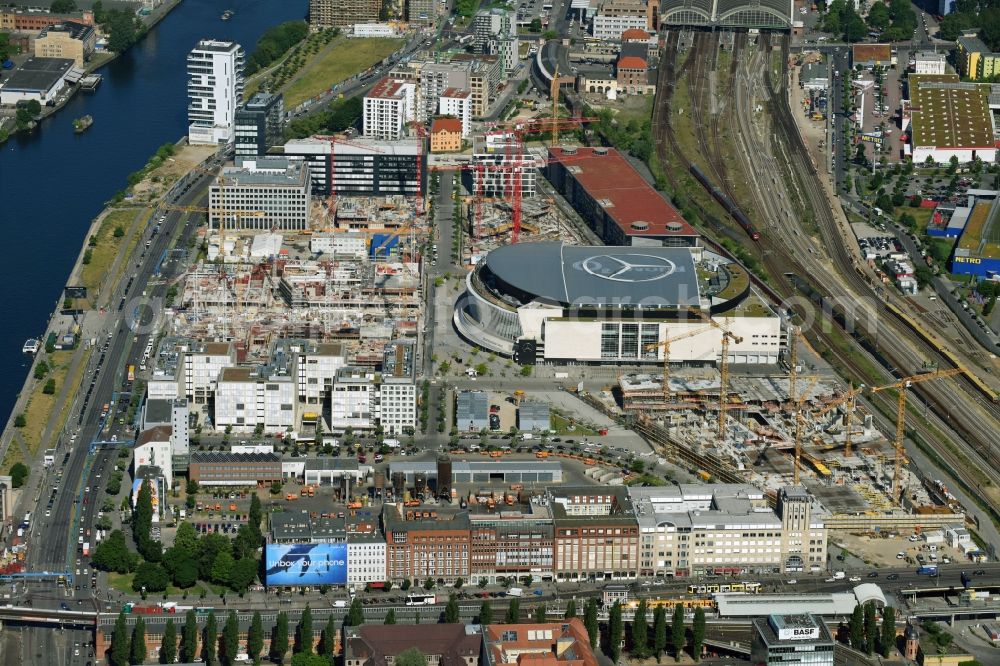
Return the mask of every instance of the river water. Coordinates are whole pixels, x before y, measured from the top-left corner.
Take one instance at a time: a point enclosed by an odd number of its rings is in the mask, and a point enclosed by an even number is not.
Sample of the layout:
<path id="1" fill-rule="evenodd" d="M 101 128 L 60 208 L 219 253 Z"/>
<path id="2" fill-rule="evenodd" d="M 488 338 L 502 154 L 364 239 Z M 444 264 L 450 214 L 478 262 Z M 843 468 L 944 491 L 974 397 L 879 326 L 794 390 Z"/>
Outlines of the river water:
<path id="1" fill-rule="evenodd" d="M 40 336 L 53 309 L 61 303 L 61 293 L 90 223 L 103 207 L 105 201 L 126 185 L 126 175 L 139 169 L 160 144 L 176 141 L 186 133 L 186 55 L 200 38 L 238 40 L 250 54 L 259 36 L 268 28 L 282 22 L 305 17 L 309 0 L 185 0 L 128 52 L 100 70 L 104 78 L 96 93 L 78 92 L 72 100 L 31 135 L 13 138 L 0 148 L 0 227 L 6 240 L 1 242 L 0 280 L 5 308 L 0 327 L 0 415 L 8 414 L 21 387 L 29 364 L 20 351 L 25 338 Z M 87 114 L 94 117 L 94 125 L 80 136 L 73 133 L 72 120 Z M 225 23 L 219 19 L 225 9 L 234 9 L 234 17 Z"/>

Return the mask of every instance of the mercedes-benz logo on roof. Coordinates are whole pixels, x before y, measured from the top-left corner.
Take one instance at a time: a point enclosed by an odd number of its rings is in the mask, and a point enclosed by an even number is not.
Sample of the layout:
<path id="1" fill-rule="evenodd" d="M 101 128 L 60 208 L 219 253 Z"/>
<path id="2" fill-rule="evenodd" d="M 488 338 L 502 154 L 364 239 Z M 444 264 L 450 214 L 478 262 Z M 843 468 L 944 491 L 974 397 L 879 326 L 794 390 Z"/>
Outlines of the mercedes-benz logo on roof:
<path id="1" fill-rule="evenodd" d="M 666 278 L 676 270 L 676 265 L 668 259 L 652 255 L 640 254 L 627 254 L 613 255 L 603 254 L 589 257 L 580 263 L 580 267 L 588 273 L 598 278 L 620 282 L 630 283 L 649 282 Z"/>

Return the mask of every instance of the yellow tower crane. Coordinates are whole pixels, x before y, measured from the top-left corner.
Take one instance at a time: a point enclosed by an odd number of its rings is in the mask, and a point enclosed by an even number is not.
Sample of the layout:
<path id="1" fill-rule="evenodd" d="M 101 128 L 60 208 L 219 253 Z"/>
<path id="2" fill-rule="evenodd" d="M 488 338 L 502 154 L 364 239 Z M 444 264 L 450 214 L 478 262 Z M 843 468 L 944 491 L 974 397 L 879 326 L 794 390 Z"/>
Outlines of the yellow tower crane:
<path id="1" fill-rule="evenodd" d="M 711 329 L 710 325 L 690 330 L 675 336 L 670 337 L 660 342 L 645 345 L 645 350 L 650 350 L 663 347 L 663 384 L 662 388 L 664 403 L 670 402 L 671 394 L 670 395 L 669 381 L 670 345 L 675 342 L 695 336 Z"/>
<path id="2" fill-rule="evenodd" d="M 792 402 L 794 413 L 794 461 L 793 484 L 797 486 L 800 482 L 801 460 L 801 435 L 803 422 L 802 411 L 802 406 L 814 386 L 818 380 L 817 376 L 808 377 L 809 382 L 797 399 Z"/>
<path id="3" fill-rule="evenodd" d="M 894 383 L 878 387 L 872 387 L 872 393 L 893 389 L 898 391 L 896 430 L 894 445 L 895 449 L 895 462 L 892 493 L 895 501 L 900 502 L 902 489 L 901 479 L 904 450 L 903 445 L 905 434 L 905 414 L 907 389 L 914 384 L 953 376 L 964 372 L 960 367 L 947 370 L 940 370 L 928 373 L 906 377 Z"/>
<path id="4" fill-rule="evenodd" d="M 718 430 L 718 438 L 720 442 L 725 440 L 725 428 L 728 405 L 729 365 L 729 348 L 730 342 L 738 344 L 742 342 L 743 338 L 731 332 L 727 317 L 727 323 L 724 327 L 709 317 L 709 322 L 715 327 L 721 330 L 722 336 L 720 367 L 720 388 Z"/>
<path id="5" fill-rule="evenodd" d="M 850 388 L 846 393 L 827 405 L 817 412 L 817 417 L 822 417 L 837 408 L 843 406 L 845 413 L 844 423 L 845 429 L 845 441 L 844 458 L 850 457 L 851 453 L 852 434 L 851 431 L 851 422 L 856 406 L 856 398 L 864 389 L 866 385 L 863 384 L 856 388 Z"/>

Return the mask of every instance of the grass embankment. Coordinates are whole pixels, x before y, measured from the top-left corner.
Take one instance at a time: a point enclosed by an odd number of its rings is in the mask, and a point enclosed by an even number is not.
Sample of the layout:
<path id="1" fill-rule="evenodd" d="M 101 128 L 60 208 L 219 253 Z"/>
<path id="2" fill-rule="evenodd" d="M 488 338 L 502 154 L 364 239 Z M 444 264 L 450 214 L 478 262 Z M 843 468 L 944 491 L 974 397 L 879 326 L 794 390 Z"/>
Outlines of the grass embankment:
<path id="1" fill-rule="evenodd" d="M 367 69 L 385 58 L 399 48 L 403 40 L 387 38 L 358 38 L 345 40 L 317 56 L 315 60 L 307 63 L 298 74 L 283 90 L 286 108 L 292 108 L 328 89 L 333 85 Z"/>
<path id="2" fill-rule="evenodd" d="M 74 350 L 61 350 L 45 355 L 44 361 L 50 369 L 44 379 L 36 380 L 24 413 L 26 425 L 18 429 L 18 433 L 25 443 L 32 457 L 39 451 L 43 433 L 52 415 L 58 394 L 65 384 Z M 51 379 L 55 381 L 55 392 L 51 394 L 44 393 L 45 384 Z M 74 381 L 79 381 L 79 368 L 74 377 Z M 66 409 L 60 415 L 61 420 L 65 418 Z M 11 450 L 18 448 L 12 444 Z M 53 432 L 59 432 L 58 427 Z"/>
<path id="3" fill-rule="evenodd" d="M 571 428 L 571 421 L 565 417 L 554 412 L 551 416 L 551 429 L 555 431 L 557 435 L 565 435 L 592 436 L 596 435 L 596 431 L 578 422 L 572 422 Z"/>
<path id="4" fill-rule="evenodd" d="M 141 234 L 132 232 L 136 225 L 143 227 L 147 224 L 153 209 L 125 208 L 110 212 L 104 219 L 96 234 L 89 240 L 81 272 L 80 283 L 88 289 L 88 304 L 92 307 L 96 301 L 97 289 L 110 280 L 116 280 L 119 276 L 109 276 L 108 273 L 124 242 L 128 239 L 130 252 L 134 247 Z M 81 302 L 77 307 L 84 307 Z"/>

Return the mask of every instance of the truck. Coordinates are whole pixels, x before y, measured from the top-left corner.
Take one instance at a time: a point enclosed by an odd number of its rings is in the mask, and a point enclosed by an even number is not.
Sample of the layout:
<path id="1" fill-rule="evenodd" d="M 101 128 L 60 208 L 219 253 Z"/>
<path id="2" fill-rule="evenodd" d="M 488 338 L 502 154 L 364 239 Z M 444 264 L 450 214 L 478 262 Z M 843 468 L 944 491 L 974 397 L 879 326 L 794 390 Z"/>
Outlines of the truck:
<path id="1" fill-rule="evenodd" d="M 127 371 L 127 382 L 132 384 L 135 380 L 135 365 L 129 364 Z"/>
<path id="2" fill-rule="evenodd" d="M 919 575 L 931 575 L 933 576 L 938 574 L 938 565 L 922 565 L 915 571 Z"/>
<path id="3" fill-rule="evenodd" d="M 84 542 L 82 545 L 82 554 L 86 557 L 90 555 L 90 542 Z"/>
<path id="4" fill-rule="evenodd" d="M 401 444 L 400 440 L 393 438 L 388 438 L 383 440 L 382 444 L 390 448 L 400 448 Z"/>
<path id="5" fill-rule="evenodd" d="M 518 587 L 511 587 L 506 591 L 506 596 L 515 597 L 521 597 L 523 594 L 523 589 Z"/>
<path id="6" fill-rule="evenodd" d="M 845 577 L 845 572 L 841 571 L 835 571 L 832 576 L 834 580 L 843 580 Z"/>

